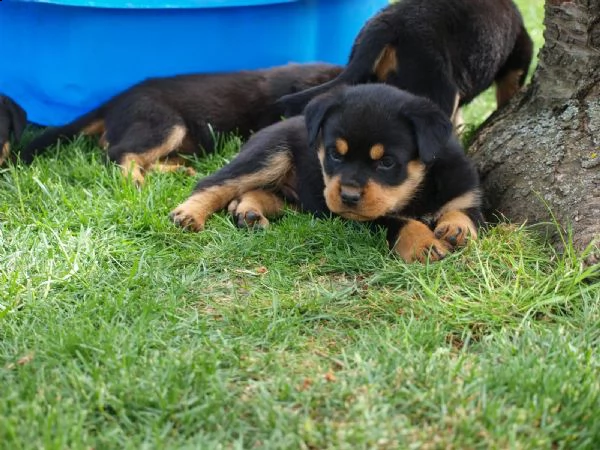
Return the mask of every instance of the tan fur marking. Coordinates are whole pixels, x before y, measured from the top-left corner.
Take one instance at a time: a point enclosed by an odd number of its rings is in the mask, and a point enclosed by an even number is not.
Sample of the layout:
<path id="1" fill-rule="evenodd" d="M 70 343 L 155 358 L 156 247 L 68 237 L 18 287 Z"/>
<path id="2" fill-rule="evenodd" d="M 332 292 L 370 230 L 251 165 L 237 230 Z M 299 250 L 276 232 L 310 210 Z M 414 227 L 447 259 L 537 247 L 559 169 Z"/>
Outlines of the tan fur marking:
<path id="1" fill-rule="evenodd" d="M 155 171 L 165 173 L 169 173 L 173 172 L 182 171 L 190 176 L 194 176 L 198 173 L 193 168 L 177 162 L 173 161 L 169 160 L 157 162 L 151 165 L 149 171 Z"/>
<path id="2" fill-rule="evenodd" d="M 123 155 L 119 163 L 125 176 L 131 175 L 133 181 L 139 185 L 144 183 L 144 171 L 148 170 L 151 166 L 159 160 L 175 150 L 181 145 L 187 133 L 186 128 L 178 125 L 173 127 L 169 135 L 162 144 L 158 146 L 141 153 L 127 153 Z"/>
<path id="3" fill-rule="evenodd" d="M 293 167 L 290 153 L 280 153 L 271 157 L 268 164 L 262 170 L 237 178 L 227 180 L 222 184 L 209 187 L 194 193 L 185 201 L 172 211 L 171 216 L 175 223 L 190 230 L 199 231 L 204 228 L 206 220 L 214 213 L 228 206 L 232 201 L 250 191 L 254 191 L 268 185 L 279 186 L 287 177 Z"/>
<path id="4" fill-rule="evenodd" d="M 106 150 L 108 149 L 110 145 L 106 138 L 106 133 L 103 133 L 99 139 L 98 143 L 100 147 L 104 150 Z"/>
<path id="5" fill-rule="evenodd" d="M 323 146 L 321 146 L 323 145 L 319 146 L 317 154 L 319 159 L 325 184 L 327 187 L 327 185 L 330 181 L 330 177 L 326 174 L 324 170 L 325 150 Z"/>
<path id="6" fill-rule="evenodd" d="M 454 104 L 453 109 L 452 116 L 452 120 L 454 120 L 454 117 L 457 113 L 459 109 L 460 101 L 460 95 L 457 93 L 455 96 Z"/>
<path id="7" fill-rule="evenodd" d="M 386 45 L 381 52 L 378 57 L 372 69 L 372 71 L 376 76 L 379 81 L 385 82 L 387 79 L 390 73 L 394 72 L 397 73 L 398 69 L 398 62 L 396 53 L 396 49 L 390 45 Z"/>
<path id="8" fill-rule="evenodd" d="M 464 130 L 465 124 L 464 120 L 460 106 L 460 95 L 458 92 L 455 97 L 454 105 L 452 114 L 451 119 L 456 136 L 460 137 Z"/>
<path id="9" fill-rule="evenodd" d="M 228 208 L 229 212 L 236 218 L 239 226 L 264 228 L 268 227 L 269 223 L 268 217 L 273 217 L 283 214 L 284 202 L 279 196 L 272 192 L 263 190 L 254 190 L 245 193 L 237 200 L 231 203 Z"/>
<path id="10" fill-rule="evenodd" d="M 9 156 L 10 154 L 10 143 L 6 141 L 2 147 L 2 149 L 0 155 L 0 165 L 2 165 Z"/>
<path id="11" fill-rule="evenodd" d="M 392 187 L 384 186 L 369 180 L 363 188 L 361 199 L 356 207 L 349 207 L 343 204 L 340 197 L 341 185 L 339 176 L 331 177 L 324 176 L 325 186 L 324 194 L 328 208 L 333 212 L 349 219 L 361 221 L 373 220 L 393 212 L 400 212 L 412 200 L 425 176 L 425 166 L 418 160 L 408 162 L 408 175 L 405 181 L 398 186 Z M 318 158 L 322 158 L 320 151 Z"/>
<path id="12" fill-rule="evenodd" d="M 465 210 L 470 208 L 479 207 L 481 204 L 481 195 L 480 191 L 476 190 L 472 190 L 455 198 L 444 204 L 440 210 L 433 216 L 437 219 L 446 213 L 457 210 Z"/>
<path id="13" fill-rule="evenodd" d="M 374 160 L 378 160 L 382 158 L 384 154 L 384 146 L 381 144 L 377 144 L 373 146 L 372 146 L 369 152 L 370 157 Z"/>
<path id="14" fill-rule="evenodd" d="M 460 108 L 458 109 L 457 109 L 452 119 L 453 128 L 456 136 L 461 137 L 465 130 L 465 123 L 461 108 Z"/>
<path id="15" fill-rule="evenodd" d="M 464 246 L 466 243 L 468 238 L 477 239 L 478 234 L 475 225 L 469 217 L 464 212 L 455 210 L 456 211 L 449 211 L 441 216 L 437 223 L 434 233 L 437 238 L 446 241 L 451 248 Z"/>
<path id="16" fill-rule="evenodd" d="M 520 79 L 525 71 L 519 69 L 509 72 L 501 79 L 496 82 L 496 91 L 497 109 L 503 106 L 520 90 Z"/>
<path id="17" fill-rule="evenodd" d="M 392 249 L 406 262 L 411 263 L 417 261 L 424 262 L 428 259 L 431 261 L 436 261 L 441 259 L 446 255 L 448 250 L 443 242 L 437 239 L 432 231 L 424 224 L 415 220 L 409 220 L 405 226 L 399 232 L 398 237 Z"/>
<path id="18" fill-rule="evenodd" d="M 338 138 L 335 142 L 337 151 L 339 154 L 343 156 L 347 154 L 349 147 L 347 141 L 342 138 Z"/>
<path id="19" fill-rule="evenodd" d="M 159 161 L 162 162 L 169 164 L 186 165 L 189 163 L 188 159 L 187 159 L 183 157 L 178 154 L 171 154 L 164 158 Z"/>
<path id="20" fill-rule="evenodd" d="M 81 130 L 81 133 L 85 135 L 94 135 L 103 134 L 105 131 L 105 125 L 104 120 L 97 120 L 88 125 Z"/>

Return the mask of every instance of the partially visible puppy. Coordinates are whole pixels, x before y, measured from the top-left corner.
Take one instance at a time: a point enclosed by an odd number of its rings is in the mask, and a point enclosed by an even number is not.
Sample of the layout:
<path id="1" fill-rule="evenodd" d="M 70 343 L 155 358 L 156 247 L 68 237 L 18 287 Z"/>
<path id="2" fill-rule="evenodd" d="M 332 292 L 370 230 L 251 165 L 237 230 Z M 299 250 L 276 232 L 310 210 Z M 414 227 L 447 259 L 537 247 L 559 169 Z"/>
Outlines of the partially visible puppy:
<path id="1" fill-rule="evenodd" d="M 458 107 L 469 102 L 495 81 L 498 107 L 504 105 L 524 83 L 532 56 L 532 42 L 524 26 L 521 15 L 512 0 L 401 0 L 388 6 L 366 23 L 355 40 L 347 66 L 341 74 L 333 80 L 300 93 L 286 95 L 278 102 L 287 116 L 299 114 L 310 99 L 340 84 L 360 84 L 374 81 L 387 83 L 432 100 L 450 117 L 458 123 Z"/>
<path id="2" fill-rule="evenodd" d="M 281 119 L 281 115 L 274 105 L 276 100 L 283 95 L 303 90 L 330 80 L 341 72 L 341 67 L 327 64 L 290 64 L 270 69 L 229 73 L 182 75 L 172 77 L 148 79 L 128 89 L 92 111 L 61 127 L 49 129 L 29 144 L 21 154 L 21 159 L 27 163 L 62 137 L 71 138 L 78 133 L 101 136 L 101 143 L 107 150 L 109 159 L 119 164 L 127 176 L 130 172 L 134 182 L 143 183 L 144 172 L 151 169 L 169 171 L 177 169 L 183 160 L 176 157 L 177 152 L 190 154 L 213 151 L 215 133 L 237 132 L 245 139 L 252 133 Z"/>
<path id="3" fill-rule="evenodd" d="M 15 142 L 19 142 L 27 122 L 27 116 L 25 110 L 12 99 L 10 97 L 0 94 L 0 164 L 1 166 L 10 154 L 10 141 L 11 133 Z"/>
<path id="4" fill-rule="evenodd" d="M 201 180 L 190 197 L 171 213 L 172 220 L 183 228 L 200 231 L 212 213 L 228 207 L 240 226 L 267 226 L 269 217 L 280 213 L 285 200 L 297 204 L 303 210 L 318 214 L 335 214 L 351 220 L 369 222 L 387 227 L 388 241 L 395 252 L 408 262 L 441 259 L 450 251 L 465 244 L 468 237 L 476 238 L 481 222 L 479 181 L 476 171 L 464 154 L 462 147 L 452 135 L 452 126 L 446 115 L 432 102 L 384 84 L 369 84 L 353 87 L 342 87 L 316 98 L 307 106 L 304 117 L 299 116 L 271 126 L 254 135 L 234 160 L 217 172 Z"/>

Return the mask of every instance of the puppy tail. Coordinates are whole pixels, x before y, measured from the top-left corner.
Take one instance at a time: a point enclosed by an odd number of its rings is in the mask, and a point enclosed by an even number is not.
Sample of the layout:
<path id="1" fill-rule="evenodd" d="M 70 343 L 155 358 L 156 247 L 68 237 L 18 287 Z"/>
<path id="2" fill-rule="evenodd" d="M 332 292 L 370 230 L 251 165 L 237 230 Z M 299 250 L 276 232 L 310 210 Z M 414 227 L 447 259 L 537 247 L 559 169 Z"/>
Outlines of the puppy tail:
<path id="1" fill-rule="evenodd" d="M 352 48 L 348 64 L 336 78 L 323 84 L 296 93 L 283 96 L 277 101 L 277 105 L 285 117 L 301 114 L 307 103 L 313 98 L 328 91 L 337 86 L 344 84 L 352 85 L 373 81 L 384 82 L 387 70 L 380 71 L 380 65 L 395 66 L 395 52 L 390 44 L 394 43 L 397 39 L 396 31 L 382 19 L 385 12 L 375 17 L 368 22 L 358 35 Z"/>
<path id="2" fill-rule="evenodd" d="M 34 139 L 21 151 L 20 156 L 21 161 L 26 164 L 30 164 L 36 156 L 43 153 L 49 148 L 58 142 L 61 138 L 71 139 L 81 132 L 91 135 L 99 133 L 103 128 L 104 107 L 100 107 L 92 111 L 77 118 L 71 122 L 63 126 L 48 128 L 40 135 Z"/>

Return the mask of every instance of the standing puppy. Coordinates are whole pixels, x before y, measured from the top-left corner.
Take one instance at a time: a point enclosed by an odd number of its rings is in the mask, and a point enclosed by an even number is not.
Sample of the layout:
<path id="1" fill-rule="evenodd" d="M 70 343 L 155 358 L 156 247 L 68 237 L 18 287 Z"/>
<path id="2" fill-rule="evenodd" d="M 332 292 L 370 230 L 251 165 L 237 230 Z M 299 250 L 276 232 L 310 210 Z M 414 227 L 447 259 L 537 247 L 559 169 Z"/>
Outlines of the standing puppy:
<path id="1" fill-rule="evenodd" d="M 395 252 L 408 262 L 441 259 L 447 252 L 465 244 L 468 237 L 476 238 L 478 225 L 482 222 L 478 176 L 459 143 L 452 135 L 452 126 L 446 115 L 434 104 L 428 100 L 384 84 L 369 84 L 359 86 L 338 88 L 313 100 L 306 108 L 305 115 L 292 118 L 264 129 L 252 137 L 233 161 L 217 172 L 199 181 L 192 195 L 171 213 L 172 221 L 184 228 L 199 231 L 204 229 L 206 221 L 214 212 L 228 207 L 240 226 L 267 226 L 269 217 L 281 212 L 284 200 L 298 204 L 301 209 L 317 214 L 335 214 L 351 220 L 362 221 L 384 226 L 388 232 L 388 241 Z"/>
<path id="2" fill-rule="evenodd" d="M 212 74 L 197 74 L 148 79 L 119 94 L 104 104 L 64 126 L 49 129 L 29 144 L 21 154 L 21 159 L 27 163 L 62 137 L 70 138 L 79 133 L 101 136 L 101 142 L 107 149 L 109 159 L 119 164 L 125 175 L 131 174 L 133 181 L 143 183 L 145 172 L 151 169 L 170 171 L 180 167 L 180 160 L 176 157 L 177 153 L 193 154 L 201 151 L 208 152 L 213 151 L 215 133 L 237 132 L 244 138 L 256 131 L 281 119 L 281 114 L 275 106 L 276 100 L 284 94 L 296 92 L 331 80 L 341 72 L 342 67 L 326 64 L 291 64 L 270 69 Z"/>
<path id="3" fill-rule="evenodd" d="M 19 142 L 27 122 L 27 116 L 25 111 L 13 100 L 9 97 L 0 94 L 0 165 L 7 159 L 10 153 L 10 139 L 11 133 L 16 143 Z"/>
<path id="4" fill-rule="evenodd" d="M 454 118 L 459 106 L 468 103 L 495 81 L 498 107 L 504 105 L 524 83 L 532 56 L 532 42 L 525 28 L 519 11 L 512 0 L 402 0 L 388 6 L 366 23 L 355 40 L 347 66 L 341 74 L 333 80 L 302 92 L 285 96 L 278 102 L 288 116 L 299 114 L 310 99 L 340 84 L 358 84 L 374 81 L 387 83 L 432 100 L 450 117 Z"/>

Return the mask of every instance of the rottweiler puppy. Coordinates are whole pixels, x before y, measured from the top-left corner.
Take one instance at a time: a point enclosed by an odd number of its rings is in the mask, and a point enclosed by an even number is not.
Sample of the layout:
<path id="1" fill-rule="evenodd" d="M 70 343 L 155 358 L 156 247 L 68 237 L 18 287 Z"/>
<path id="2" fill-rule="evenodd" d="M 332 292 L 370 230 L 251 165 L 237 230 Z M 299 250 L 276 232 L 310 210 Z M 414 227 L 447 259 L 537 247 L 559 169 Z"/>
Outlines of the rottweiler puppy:
<path id="1" fill-rule="evenodd" d="M 495 82 L 497 105 L 502 107 L 524 83 L 532 57 L 532 43 L 516 5 L 510 0 L 401 0 L 386 7 L 366 23 L 356 38 L 346 67 L 338 77 L 321 85 L 299 93 L 286 95 L 278 103 L 287 116 L 299 114 L 310 99 L 340 84 L 357 84 L 371 82 L 384 82 L 432 100 L 450 117 L 456 122 L 461 120 L 456 116 L 459 106 L 467 103 Z"/>
<path id="2" fill-rule="evenodd" d="M 480 210 L 480 192 L 478 175 L 452 132 L 452 125 L 446 114 L 432 102 L 385 84 L 367 84 L 350 87 L 339 87 L 312 100 L 302 116 L 294 117 L 266 128 L 251 137 L 234 160 L 215 173 L 199 181 L 190 197 L 171 212 L 171 218 L 178 226 L 195 231 L 202 231 L 208 218 L 215 212 L 228 207 L 240 226 L 267 226 L 269 217 L 281 213 L 285 200 L 317 215 L 335 214 L 348 219 L 385 226 L 390 247 L 407 262 L 442 259 L 449 251 L 465 244 L 468 237 L 475 238 L 483 220 Z"/>
<path id="3" fill-rule="evenodd" d="M 269 69 L 228 73 L 183 75 L 171 77 L 148 79 L 126 90 L 92 111 L 61 127 L 49 129 L 29 144 L 21 154 L 22 161 L 29 164 L 35 155 L 40 153 L 63 137 L 69 138 L 79 133 L 101 136 L 100 142 L 107 150 L 109 159 L 120 165 L 126 175 L 130 173 L 134 182 L 143 183 L 145 170 L 153 169 L 171 171 L 181 167 L 182 159 L 177 157 L 177 153 L 193 154 L 201 151 L 208 152 L 213 151 L 215 133 L 238 132 L 243 138 L 281 119 L 281 115 L 275 105 L 275 101 L 284 94 L 295 92 L 323 83 L 337 76 L 341 71 L 341 67 L 327 64 L 290 64 Z"/>
<path id="4" fill-rule="evenodd" d="M 25 128 L 27 121 L 27 115 L 24 109 L 8 96 L 0 94 L 0 166 L 7 159 L 10 153 L 10 141 L 11 133 L 15 142 L 19 142 Z"/>

